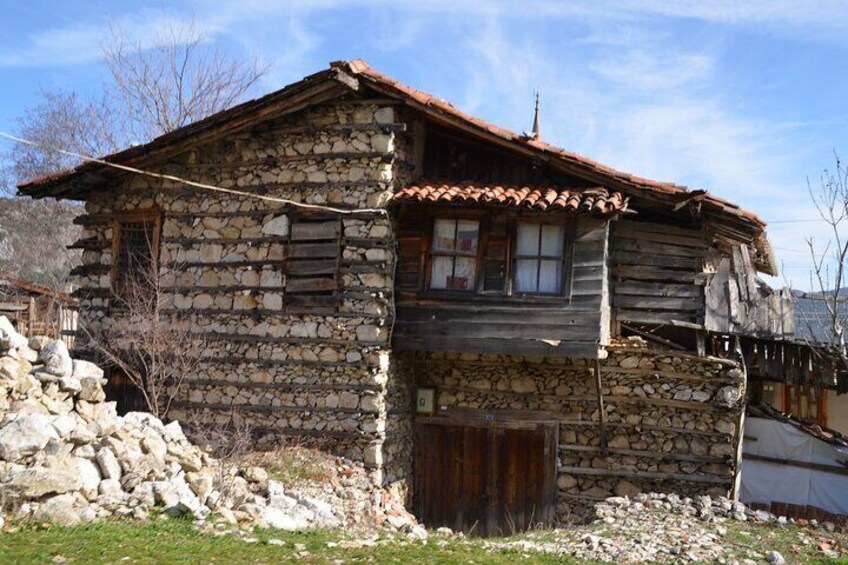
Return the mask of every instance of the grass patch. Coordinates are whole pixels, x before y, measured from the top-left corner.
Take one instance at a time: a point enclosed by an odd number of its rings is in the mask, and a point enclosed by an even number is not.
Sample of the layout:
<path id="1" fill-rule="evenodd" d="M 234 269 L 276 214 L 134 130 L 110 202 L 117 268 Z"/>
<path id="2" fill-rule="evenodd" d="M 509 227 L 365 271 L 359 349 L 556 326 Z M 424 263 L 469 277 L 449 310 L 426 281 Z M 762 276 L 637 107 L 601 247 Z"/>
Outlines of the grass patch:
<path id="1" fill-rule="evenodd" d="M 419 562 L 453 564 L 476 563 L 508 564 L 516 562 L 545 564 L 564 563 L 561 559 L 535 552 L 486 550 L 478 541 L 431 539 L 426 545 L 405 541 L 382 540 L 372 547 L 349 547 L 342 533 L 331 531 L 290 532 L 258 531 L 254 536 L 259 541 L 248 543 L 231 535 L 217 537 L 197 530 L 189 521 L 162 520 L 143 524 L 113 521 L 71 528 L 45 528 L 26 526 L 14 532 L 0 534 L 0 564 L 33 563 L 78 563 L 82 564 L 111 563 L 151 564 L 246 563 L 381 563 L 402 564 Z M 283 540 L 284 546 L 267 545 L 268 538 Z"/>

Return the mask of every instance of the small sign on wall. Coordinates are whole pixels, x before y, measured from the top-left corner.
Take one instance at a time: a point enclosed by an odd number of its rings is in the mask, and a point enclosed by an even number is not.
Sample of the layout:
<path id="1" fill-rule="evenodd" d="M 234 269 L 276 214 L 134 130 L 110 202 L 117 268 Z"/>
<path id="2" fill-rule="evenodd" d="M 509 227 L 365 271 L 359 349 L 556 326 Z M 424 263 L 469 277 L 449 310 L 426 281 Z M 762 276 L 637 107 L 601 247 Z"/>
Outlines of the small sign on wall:
<path id="1" fill-rule="evenodd" d="M 418 388 L 416 394 L 416 413 L 432 415 L 435 411 L 435 388 Z"/>

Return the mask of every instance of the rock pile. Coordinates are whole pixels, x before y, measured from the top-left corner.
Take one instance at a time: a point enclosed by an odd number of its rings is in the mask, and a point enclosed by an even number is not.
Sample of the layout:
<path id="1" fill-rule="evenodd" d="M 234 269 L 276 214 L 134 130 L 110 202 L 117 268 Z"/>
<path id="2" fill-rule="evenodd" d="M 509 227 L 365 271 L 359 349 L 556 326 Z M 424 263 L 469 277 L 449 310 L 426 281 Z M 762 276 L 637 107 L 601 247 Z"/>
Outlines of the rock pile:
<path id="1" fill-rule="evenodd" d="M 531 533 L 521 540 L 489 543 L 494 548 L 541 552 L 595 562 L 599 561 L 616 563 L 631 562 L 663 563 L 678 562 L 733 563 L 783 562 L 780 553 L 765 546 L 765 541 L 756 548 L 753 539 L 765 524 L 778 528 L 795 521 L 766 512 L 751 509 L 742 503 L 723 497 L 710 496 L 682 497 L 676 494 L 654 493 L 644 493 L 631 497 L 611 497 L 594 505 L 595 521 L 588 524 L 536 534 Z M 751 537 L 751 543 L 738 542 L 737 538 Z"/>
<path id="2" fill-rule="evenodd" d="M 144 519 L 153 509 L 176 515 L 190 514 L 204 520 L 211 512 L 231 523 L 243 522 L 286 530 L 314 527 L 337 527 L 346 522 L 344 512 L 325 500 L 289 493 L 262 468 L 254 467 L 240 470 L 217 461 L 186 438 L 178 422 L 165 423 L 150 414 L 137 412 L 118 417 L 115 402 L 105 402 L 103 371 L 92 362 L 72 360 L 64 343 L 43 338 L 27 339 L 18 334 L 6 318 L 0 317 L 0 500 L 16 517 L 73 525 L 111 516 Z"/>

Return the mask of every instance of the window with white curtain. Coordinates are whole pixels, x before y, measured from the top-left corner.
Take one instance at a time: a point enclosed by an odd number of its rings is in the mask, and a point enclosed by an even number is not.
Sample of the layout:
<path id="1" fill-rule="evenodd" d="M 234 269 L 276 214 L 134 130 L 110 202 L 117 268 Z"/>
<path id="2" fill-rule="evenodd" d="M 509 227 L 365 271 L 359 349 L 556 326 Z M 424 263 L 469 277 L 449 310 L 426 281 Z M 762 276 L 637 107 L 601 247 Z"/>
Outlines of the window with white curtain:
<path id="1" fill-rule="evenodd" d="M 476 287 L 477 261 L 479 238 L 479 224 L 477 220 L 437 218 L 434 223 L 431 260 L 430 289 L 473 291 Z"/>
<path id="2" fill-rule="evenodd" d="M 563 225 L 520 222 L 517 227 L 514 280 L 514 292 L 522 293 L 557 294 L 562 292 L 563 282 L 564 230 Z"/>

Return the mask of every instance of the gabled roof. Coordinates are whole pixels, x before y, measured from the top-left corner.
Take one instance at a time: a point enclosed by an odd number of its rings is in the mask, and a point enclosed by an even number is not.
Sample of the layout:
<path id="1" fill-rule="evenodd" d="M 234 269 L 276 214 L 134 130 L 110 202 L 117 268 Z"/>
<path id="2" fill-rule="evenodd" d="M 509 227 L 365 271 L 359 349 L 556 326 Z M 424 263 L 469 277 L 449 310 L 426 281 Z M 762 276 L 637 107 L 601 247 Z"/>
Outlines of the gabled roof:
<path id="1" fill-rule="evenodd" d="M 600 216 L 609 216 L 626 211 L 628 199 L 619 192 L 610 193 L 602 187 L 592 188 L 566 188 L 527 186 L 505 186 L 471 182 L 461 183 L 420 181 L 412 184 L 394 194 L 393 200 L 399 202 L 409 201 L 427 203 L 485 205 L 518 208 L 543 212 L 548 211 L 580 212 Z"/>
<path id="2" fill-rule="evenodd" d="M 674 183 L 656 181 L 619 171 L 583 156 L 497 126 L 461 111 L 439 98 L 407 86 L 371 68 L 362 60 L 332 62 L 330 68 L 311 75 L 278 91 L 234 107 L 164 135 L 146 144 L 137 146 L 103 157 L 106 161 L 129 165 L 185 148 L 186 144 L 194 146 L 233 131 L 240 130 L 267 118 L 290 112 L 366 87 L 401 101 L 424 114 L 433 121 L 459 128 L 513 152 L 543 160 L 553 167 L 611 190 L 623 190 L 626 195 L 661 201 L 672 205 L 675 210 L 690 204 L 697 204 L 703 212 L 721 221 L 733 223 L 732 234 L 742 234 L 758 243 L 758 249 L 765 245 L 762 236 L 765 224 L 758 216 L 703 190 L 692 190 Z M 88 162 L 69 170 L 36 179 L 19 185 L 20 194 L 36 197 L 78 198 L 82 194 L 75 184 L 86 176 L 105 170 L 105 165 Z"/>

